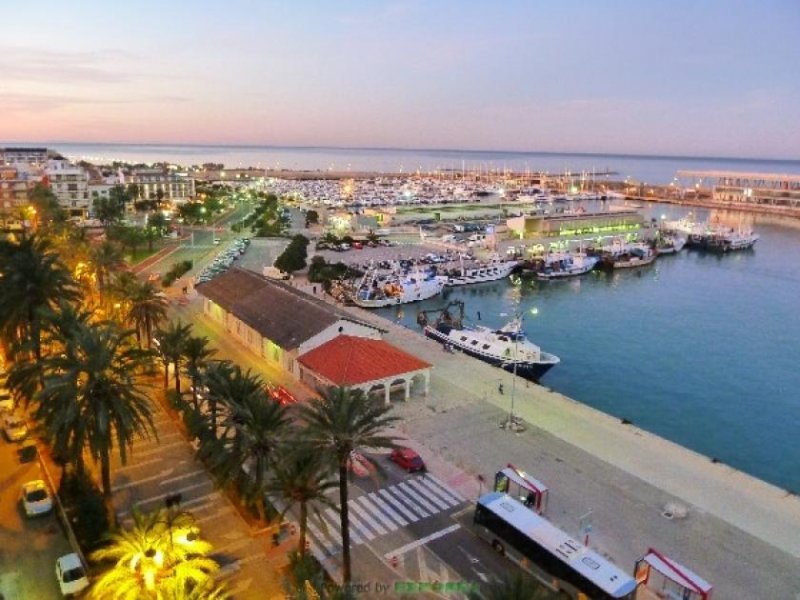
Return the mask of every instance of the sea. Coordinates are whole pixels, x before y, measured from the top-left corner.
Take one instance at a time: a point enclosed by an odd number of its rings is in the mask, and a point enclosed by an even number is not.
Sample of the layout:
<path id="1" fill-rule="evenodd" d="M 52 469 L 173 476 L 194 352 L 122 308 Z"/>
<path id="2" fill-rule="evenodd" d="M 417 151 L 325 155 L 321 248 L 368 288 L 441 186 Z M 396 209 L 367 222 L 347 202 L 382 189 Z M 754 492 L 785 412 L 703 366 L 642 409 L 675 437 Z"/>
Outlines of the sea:
<path id="1" fill-rule="evenodd" d="M 215 163 L 231 168 L 251 167 L 269 169 L 403 173 L 427 173 L 440 171 L 501 172 L 508 170 L 519 172 L 545 171 L 554 174 L 567 172 L 590 178 L 592 172 L 597 181 L 605 179 L 618 180 L 630 179 L 645 184 L 665 185 L 674 181 L 680 171 L 725 171 L 800 174 L 800 160 L 662 156 L 618 154 L 477 151 L 473 150 L 433 150 L 360 148 L 180 145 L 144 144 L 82 144 L 53 142 L 39 145 L 55 149 L 70 159 L 82 159 L 96 164 L 107 163 L 115 160 L 138 163 L 170 162 L 187 166 Z M 679 178 L 685 183 L 696 183 L 696 177 Z M 22 144 L 6 143 L 10 146 Z"/>
<path id="2" fill-rule="evenodd" d="M 500 326 L 518 311 L 525 316 L 524 329 L 533 341 L 562 360 L 544 377 L 541 383 L 574 399 L 794 493 L 800 493 L 800 312 L 800 220 L 694 208 L 695 220 L 718 220 L 753 229 L 761 236 L 754 249 L 721 256 L 691 249 L 674 256 L 661 256 L 651 267 L 609 273 L 595 272 L 574 280 L 542 282 L 523 278 L 453 289 L 447 297 L 379 312 L 417 331 L 416 310 L 440 308 L 447 299 L 464 299 L 469 318 L 491 326 Z M 303 170 L 343 170 L 392 172 L 505 169 L 559 172 L 593 171 L 616 181 L 626 178 L 656 184 L 673 182 L 679 171 L 727 171 L 800 174 L 800 161 L 694 157 L 426 150 L 46 143 L 69 158 L 99 163 L 114 160 L 147 163 L 169 161 L 188 166 L 212 162 L 232 167 Z M 647 203 L 641 210 L 650 218 L 683 218 L 691 208 Z"/>

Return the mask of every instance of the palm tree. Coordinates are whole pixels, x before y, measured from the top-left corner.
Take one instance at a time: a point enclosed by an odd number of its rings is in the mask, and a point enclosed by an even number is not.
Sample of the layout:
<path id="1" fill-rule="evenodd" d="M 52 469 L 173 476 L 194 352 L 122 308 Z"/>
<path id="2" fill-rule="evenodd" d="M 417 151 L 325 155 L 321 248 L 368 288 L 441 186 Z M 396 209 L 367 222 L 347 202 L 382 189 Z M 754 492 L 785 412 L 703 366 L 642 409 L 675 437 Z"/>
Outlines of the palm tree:
<path id="1" fill-rule="evenodd" d="M 115 243 L 109 240 L 105 240 L 98 245 L 93 247 L 89 253 L 89 260 L 94 272 L 99 291 L 103 293 L 112 274 L 117 272 L 124 268 L 126 264 L 121 248 Z"/>
<path id="2" fill-rule="evenodd" d="M 191 333 L 191 324 L 184 324 L 179 320 L 176 322 L 170 322 L 166 329 L 162 329 L 158 331 L 159 352 L 160 352 L 165 369 L 165 377 L 164 384 L 165 390 L 168 386 L 168 374 L 169 364 L 173 365 L 174 373 L 175 389 L 179 397 L 181 393 L 180 368 L 186 345 Z"/>
<path id="3" fill-rule="evenodd" d="M 17 242 L 0 241 L 0 332 L 8 345 L 27 341 L 31 342 L 32 354 L 37 361 L 41 360 L 41 322 L 44 309 L 55 307 L 59 300 L 75 300 L 78 296 L 77 287 L 68 270 L 53 251 L 48 240 L 35 235 Z"/>
<path id="4" fill-rule="evenodd" d="M 146 516 L 134 511 L 134 526 L 129 530 L 123 530 L 111 535 L 109 545 L 92 553 L 92 560 L 113 562 L 113 566 L 97 579 L 90 591 L 89 597 L 100 600 L 143 600 L 224 597 L 222 590 L 214 585 L 212 574 L 219 569 L 219 565 L 207 555 L 213 550 L 211 544 L 198 537 L 198 529 L 191 514 L 184 512 L 173 513 L 170 509 L 162 509 Z"/>
<path id="5" fill-rule="evenodd" d="M 206 390 L 205 412 L 208 428 L 209 437 L 214 440 L 217 436 L 218 414 L 220 405 L 226 405 L 228 396 L 231 395 L 230 383 L 234 376 L 234 366 L 231 361 L 223 360 L 221 361 L 212 361 L 207 367 L 202 380 Z M 241 390 L 237 390 L 232 393 L 239 394 Z"/>
<path id="6" fill-rule="evenodd" d="M 111 496 L 110 457 L 115 444 L 123 464 L 127 463 L 127 453 L 135 437 L 155 435 L 150 402 L 144 391 L 140 378 L 152 366 L 150 354 L 132 345 L 133 331 L 122 331 L 114 322 L 104 322 L 95 325 L 78 324 L 72 338 L 66 342 L 71 347 L 67 352 L 46 357 L 42 364 L 44 387 L 34 396 L 37 406 L 35 414 L 57 456 L 69 457 L 79 470 L 84 469 L 83 452 L 86 448 L 94 460 L 100 462 L 103 491 L 108 500 Z"/>
<path id="7" fill-rule="evenodd" d="M 264 495 L 270 471 L 275 461 L 275 450 L 289 432 L 289 420 L 286 408 L 271 400 L 265 390 L 263 380 L 249 371 L 244 372 L 237 366 L 209 369 L 206 379 L 210 397 L 222 402 L 227 410 L 221 424 L 224 432 L 204 450 L 204 455 L 208 458 L 212 469 L 223 484 L 234 484 L 246 503 L 256 508 L 261 519 L 266 520 L 267 509 Z"/>
<path id="8" fill-rule="evenodd" d="M 184 345 L 183 352 L 183 356 L 185 360 L 185 371 L 191 382 L 193 402 L 194 409 L 198 409 L 198 400 L 197 389 L 200 384 L 201 376 L 208 364 L 210 358 L 216 351 L 207 347 L 210 340 L 206 337 L 200 337 L 192 336 L 187 339 Z"/>
<path id="9" fill-rule="evenodd" d="M 348 499 L 348 460 L 352 451 L 358 447 L 377 448 L 387 448 L 395 445 L 391 438 L 383 435 L 383 431 L 397 421 L 398 417 L 386 415 L 392 407 L 374 402 L 361 390 L 342 387 L 331 387 L 324 391 L 321 397 L 313 399 L 309 405 L 300 406 L 301 417 L 307 424 L 304 437 L 313 449 L 330 457 L 338 469 L 338 476 L 343 555 L 343 578 L 345 585 L 351 581 L 350 541 Z"/>
<path id="10" fill-rule="evenodd" d="M 125 283 L 128 295 L 126 299 L 128 307 L 126 317 L 127 321 L 135 327 L 137 339 L 141 348 L 143 338 L 148 348 L 150 347 L 153 334 L 158 325 L 166 316 L 168 302 L 164 294 L 158 291 L 153 283 L 136 280 L 132 282 L 126 278 Z"/>
<path id="11" fill-rule="evenodd" d="M 296 447 L 282 446 L 279 451 L 279 455 L 274 464 L 271 477 L 266 486 L 267 494 L 277 496 L 286 503 L 281 516 L 297 504 L 300 510 L 298 551 L 301 557 L 305 555 L 308 509 L 310 505 L 320 519 L 321 518 L 315 505 L 320 504 L 335 507 L 334 503 L 327 497 L 327 492 L 336 487 L 336 482 L 330 478 L 330 465 L 319 452 L 312 452 L 306 447 Z"/>
<path id="12" fill-rule="evenodd" d="M 43 311 L 42 330 L 42 338 L 43 346 L 49 349 L 49 355 L 72 355 L 75 350 L 75 337 L 82 327 L 88 327 L 92 317 L 92 312 L 82 310 L 66 301 L 62 300 L 55 311 L 48 308 Z M 8 384 L 18 398 L 24 399 L 26 405 L 33 399 L 43 380 L 42 362 L 29 360 L 15 360 L 9 371 Z"/>

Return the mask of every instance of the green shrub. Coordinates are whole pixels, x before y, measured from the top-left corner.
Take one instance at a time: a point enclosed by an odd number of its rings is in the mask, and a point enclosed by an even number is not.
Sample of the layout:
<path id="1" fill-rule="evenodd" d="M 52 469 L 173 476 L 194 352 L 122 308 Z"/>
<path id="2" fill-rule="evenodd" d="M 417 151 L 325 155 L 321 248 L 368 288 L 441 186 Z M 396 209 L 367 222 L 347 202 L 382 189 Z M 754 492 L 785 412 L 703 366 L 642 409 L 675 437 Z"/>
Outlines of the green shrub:
<path id="1" fill-rule="evenodd" d="M 59 496 L 78 542 L 83 549 L 90 551 L 100 546 L 109 529 L 109 518 L 101 490 L 87 474 L 81 474 L 74 471 L 68 471 L 62 479 L 59 490 Z"/>
<path id="2" fill-rule="evenodd" d="M 184 260 L 173 265 L 171 269 L 162 277 L 161 283 L 164 288 L 168 287 L 179 278 L 192 269 L 194 263 L 190 260 Z"/>

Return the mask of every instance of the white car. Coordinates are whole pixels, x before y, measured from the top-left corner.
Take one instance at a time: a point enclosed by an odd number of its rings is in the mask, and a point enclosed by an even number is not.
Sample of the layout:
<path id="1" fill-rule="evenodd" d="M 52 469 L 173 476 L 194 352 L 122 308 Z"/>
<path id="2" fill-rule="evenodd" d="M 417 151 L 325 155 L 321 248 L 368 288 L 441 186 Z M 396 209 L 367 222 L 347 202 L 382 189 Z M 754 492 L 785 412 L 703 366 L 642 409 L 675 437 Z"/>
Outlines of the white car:
<path id="1" fill-rule="evenodd" d="M 22 487 L 21 494 L 21 499 L 24 510 L 27 517 L 32 517 L 47 514 L 53 509 L 53 499 L 46 484 L 43 480 L 36 480 L 25 483 Z"/>
<path id="2" fill-rule="evenodd" d="M 5 417 L 3 427 L 6 438 L 12 442 L 16 442 L 24 440 L 28 434 L 28 429 L 24 420 L 12 414 Z"/>
<path id="3" fill-rule="evenodd" d="M 89 586 L 89 581 L 84 567 L 79 557 L 76 553 L 70 553 L 57 559 L 56 564 L 56 575 L 62 595 L 69 596 L 79 593 Z"/>

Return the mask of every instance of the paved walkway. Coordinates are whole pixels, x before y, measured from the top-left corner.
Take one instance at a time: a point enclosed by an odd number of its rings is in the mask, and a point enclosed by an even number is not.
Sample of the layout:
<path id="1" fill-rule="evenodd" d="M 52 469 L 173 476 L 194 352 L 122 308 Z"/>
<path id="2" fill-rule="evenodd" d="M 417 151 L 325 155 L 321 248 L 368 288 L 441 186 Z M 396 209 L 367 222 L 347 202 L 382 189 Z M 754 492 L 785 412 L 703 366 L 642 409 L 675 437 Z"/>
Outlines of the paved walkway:
<path id="1" fill-rule="evenodd" d="M 157 406 L 154 416 L 158 439 L 137 440 L 126 465 L 122 466 L 116 456 L 112 464 L 113 504 L 121 526 L 129 527 L 132 523 L 132 512 L 134 508 L 147 512 L 162 508 L 167 495 L 179 493 L 181 497 L 180 510 L 191 512 L 201 529 L 202 537 L 214 545 L 213 556 L 222 564 L 219 579 L 225 582 L 233 598 L 259 600 L 284 598 L 283 583 L 283 570 L 288 563 L 287 556 L 297 539 L 286 538 L 279 547 L 273 547 L 270 532 L 263 529 L 254 530 L 224 493 L 216 489 L 213 481 L 203 465 L 195 459 L 193 449 L 175 420 L 174 415 Z"/>

